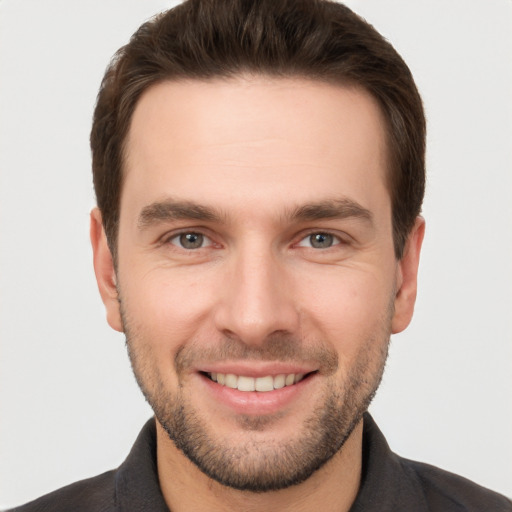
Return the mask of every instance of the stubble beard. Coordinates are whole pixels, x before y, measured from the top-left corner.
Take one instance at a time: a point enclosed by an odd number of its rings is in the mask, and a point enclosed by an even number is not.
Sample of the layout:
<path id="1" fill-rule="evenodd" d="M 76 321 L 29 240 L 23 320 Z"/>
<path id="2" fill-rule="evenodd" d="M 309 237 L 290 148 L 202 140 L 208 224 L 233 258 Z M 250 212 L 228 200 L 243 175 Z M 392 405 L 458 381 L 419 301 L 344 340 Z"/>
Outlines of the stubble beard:
<path id="1" fill-rule="evenodd" d="M 136 379 L 147 401 L 152 408 L 158 421 L 176 446 L 206 475 L 223 485 L 234 489 L 259 493 L 283 489 L 303 482 L 339 452 L 370 404 L 380 384 L 388 353 L 391 311 L 381 323 L 379 331 L 361 344 L 354 365 L 348 370 L 342 383 L 334 383 L 332 377 L 325 389 L 323 400 L 319 400 L 312 412 L 296 429 L 302 431 L 285 442 L 268 439 L 258 441 L 250 432 L 263 431 L 279 420 L 278 416 L 264 417 L 240 416 L 237 427 L 246 433 L 244 442 L 236 445 L 232 439 L 222 439 L 188 400 L 182 381 L 175 392 L 167 389 L 152 357 L 151 344 L 130 327 L 127 315 L 122 313 L 129 356 Z M 270 341 L 260 352 L 249 350 L 239 342 L 227 339 L 221 353 L 239 358 L 275 360 L 278 353 L 282 360 L 296 360 L 304 351 L 296 348 L 302 344 L 287 337 L 280 337 Z M 175 358 L 176 372 L 179 378 L 194 357 L 184 345 Z M 338 366 L 337 354 L 323 346 L 315 352 L 333 372 Z"/>

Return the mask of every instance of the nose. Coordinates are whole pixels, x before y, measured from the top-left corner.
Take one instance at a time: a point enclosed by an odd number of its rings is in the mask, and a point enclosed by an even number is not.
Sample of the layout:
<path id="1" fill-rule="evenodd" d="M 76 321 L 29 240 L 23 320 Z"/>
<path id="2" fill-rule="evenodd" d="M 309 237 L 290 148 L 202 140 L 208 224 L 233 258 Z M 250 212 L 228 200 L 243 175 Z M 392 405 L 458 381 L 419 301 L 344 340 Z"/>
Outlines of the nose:
<path id="1" fill-rule="evenodd" d="M 219 297 L 215 318 L 216 326 L 224 335 L 237 338 L 246 345 L 258 345 L 264 343 L 270 336 L 278 334 L 293 334 L 299 328 L 299 311 L 294 300 L 291 280 L 282 261 L 273 254 L 271 250 L 256 250 L 248 248 L 231 258 L 231 260 L 224 285 Z"/>

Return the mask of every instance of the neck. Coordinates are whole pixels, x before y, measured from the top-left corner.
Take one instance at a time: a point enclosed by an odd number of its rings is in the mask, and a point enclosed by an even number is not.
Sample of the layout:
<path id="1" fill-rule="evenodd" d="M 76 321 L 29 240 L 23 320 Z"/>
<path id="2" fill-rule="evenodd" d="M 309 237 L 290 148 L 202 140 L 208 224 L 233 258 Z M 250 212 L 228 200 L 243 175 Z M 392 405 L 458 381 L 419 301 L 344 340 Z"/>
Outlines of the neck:
<path id="1" fill-rule="evenodd" d="M 247 512 L 266 512 L 270 510 L 279 510 L 279 512 L 297 512 L 317 510 L 324 512 L 348 512 L 359 490 L 362 461 L 362 436 L 363 424 L 361 420 L 338 453 L 308 479 L 300 484 L 282 490 L 258 493 L 237 490 L 221 485 L 204 474 L 177 448 L 157 421 L 157 464 L 161 490 L 168 507 L 173 512 L 186 512 L 192 510 L 196 512 L 227 512 L 243 510 Z"/>

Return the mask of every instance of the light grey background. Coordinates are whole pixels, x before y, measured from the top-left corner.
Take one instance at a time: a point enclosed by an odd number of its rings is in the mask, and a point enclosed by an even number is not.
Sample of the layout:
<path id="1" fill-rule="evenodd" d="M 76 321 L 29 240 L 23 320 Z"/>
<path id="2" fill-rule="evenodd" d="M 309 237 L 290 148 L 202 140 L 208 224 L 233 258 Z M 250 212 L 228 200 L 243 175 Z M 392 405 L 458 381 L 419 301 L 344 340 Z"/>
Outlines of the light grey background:
<path id="1" fill-rule="evenodd" d="M 95 95 L 108 60 L 144 19 L 173 3 L 160 0 L 44 0 L 0 0 L 0 508 L 25 502 L 62 485 L 114 468 L 124 459 L 141 425 L 151 414 L 135 384 L 124 349 L 124 337 L 108 329 L 94 279 L 88 236 L 88 212 L 94 204 L 88 138 Z M 394 338 L 384 383 L 371 409 L 395 452 L 444 467 L 512 496 L 512 2 L 508 0 L 353 0 L 348 3 L 387 36 L 410 65 L 425 100 L 429 126 L 428 189 L 424 210 L 427 223 L 416 317 L 407 332 Z"/>

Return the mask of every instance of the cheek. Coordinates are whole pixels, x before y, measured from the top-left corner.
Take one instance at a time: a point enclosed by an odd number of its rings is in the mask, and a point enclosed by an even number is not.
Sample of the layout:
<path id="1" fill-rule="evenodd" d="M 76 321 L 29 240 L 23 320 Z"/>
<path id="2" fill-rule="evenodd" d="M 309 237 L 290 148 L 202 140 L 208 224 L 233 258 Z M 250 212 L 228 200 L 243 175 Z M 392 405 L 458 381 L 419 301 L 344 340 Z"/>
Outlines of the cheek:
<path id="1" fill-rule="evenodd" d="M 174 269 L 156 268 L 140 274 L 133 268 L 128 279 L 120 279 L 123 307 L 127 322 L 132 330 L 140 334 L 158 350 L 172 351 L 185 340 L 193 338 L 197 336 L 211 303 L 212 298 L 209 292 L 215 285 L 207 282 L 206 278 L 188 268 L 185 272 Z"/>
<path id="2" fill-rule="evenodd" d="M 387 329 L 391 314 L 392 282 L 387 282 L 374 272 L 363 270 L 346 269 L 336 268 L 332 273 L 320 275 L 311 276 L 298 293 L 301 298 L 303 315 L 305 321 L 312 324 L 312 328 L 320 332 L 322 336 L 344 354 L 349 354 L 356 351 L 360 345 L 370 338 L 381 335 L 383 329 Z"/>

